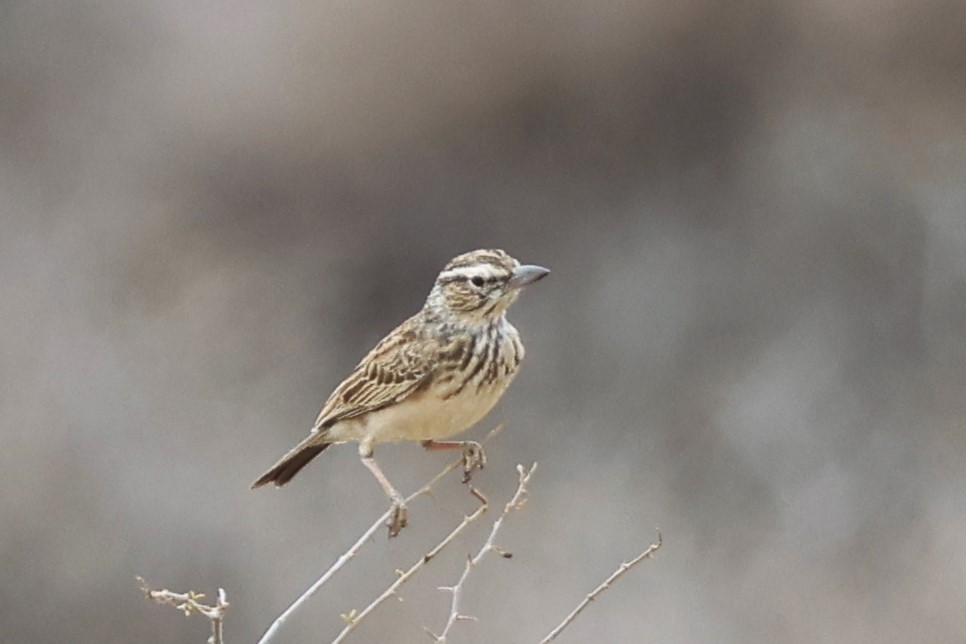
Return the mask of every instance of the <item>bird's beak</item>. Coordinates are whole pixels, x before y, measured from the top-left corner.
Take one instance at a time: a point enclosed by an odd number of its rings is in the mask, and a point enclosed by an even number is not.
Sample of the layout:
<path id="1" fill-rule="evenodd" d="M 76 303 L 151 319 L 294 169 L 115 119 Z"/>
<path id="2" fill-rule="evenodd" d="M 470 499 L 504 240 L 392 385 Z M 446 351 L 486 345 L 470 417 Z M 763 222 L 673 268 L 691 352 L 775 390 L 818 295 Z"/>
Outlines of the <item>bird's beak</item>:
<path id="1" fill-rule="evenodd" d="M 508 283 L 509 289 L 518 289 L 530 284 L 541 279 L 550 273 L 548 269 L 535 265 L 522 265 L 514 270 L 513 275 Z"/>

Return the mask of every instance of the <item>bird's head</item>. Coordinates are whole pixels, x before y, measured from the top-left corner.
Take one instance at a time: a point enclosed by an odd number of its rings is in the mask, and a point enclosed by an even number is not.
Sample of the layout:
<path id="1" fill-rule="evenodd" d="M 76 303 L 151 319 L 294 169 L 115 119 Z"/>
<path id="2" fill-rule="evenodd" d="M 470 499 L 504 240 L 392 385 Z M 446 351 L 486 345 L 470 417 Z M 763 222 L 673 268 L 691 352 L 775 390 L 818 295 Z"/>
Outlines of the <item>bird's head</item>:
<path id="1" fill-rule="evenodd" d="M 426 304 L 433 309 L 443 310 L 461 319 L 478 323 L 499 318 L 516 299 L 523 287 L 544 277 L 551 271 L 537 265 L 523 265 L 504 251 L 494 249 L 472 251 L 458 256 L 449 262 L 437 278 Z"/>

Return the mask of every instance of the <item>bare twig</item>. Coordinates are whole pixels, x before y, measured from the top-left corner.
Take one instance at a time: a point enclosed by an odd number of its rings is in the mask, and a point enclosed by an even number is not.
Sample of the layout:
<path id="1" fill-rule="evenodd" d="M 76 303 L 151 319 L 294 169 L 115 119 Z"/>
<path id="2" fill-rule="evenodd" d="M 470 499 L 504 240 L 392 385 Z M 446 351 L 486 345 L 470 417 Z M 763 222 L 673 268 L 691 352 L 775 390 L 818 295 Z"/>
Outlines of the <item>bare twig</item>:
<path id="1" fill-rule="evenodd" d="M 208 618 L 211 622 L 212 634 L 208 640 L 209 644 L 224 644 L 223 629 L 224 617 L 229 606 L 224 589 L 219 588 L 217 602 L 210 606 L 200 602 L 206 595 L 192 591 L 185 593 L 176 593 L 165 589 L 159 590 L 152 589 L 142 577 L 138 576 L 137 580 L 146 597 L 159 603 L 172 606 L 181 611 L 187 616 L 194 612 L 198 613 Z"/>
<path id="2" fill-rule="evenodd" d="M 278 617 L 274 621 L 258 642 L 258 644 L 267 644 L 277 633 L 286 620 L 296 611 L 355 556 L 377 531 L 384 526 L 393 508 L 390 508 L 377 519 L 347 551 L 340 556 L 332 566 L 328 569 Z M 405 499 L 406 504 L 423 495 L 430 495 L 435 484 L 447 474 L 462 465 L 462 459 L 449 464 L 428 482 Z M 504 423 L 499 423 L 481 442 L 485 444 L 498 435 L 504 428 Z"/>
<path id="3" fill-rule="evenodd" d="M 505 558 L 510 558 L 513 554 L 501 550 L 495 544 L 495 538 L 501 527 L 504 520 L 511 511 L 520 509 L 525 505 L 527 492 L 526 486 L 537 467 L 537 463 L 533 463 L 528 471 L 521 465 L 517 466 L 519 480 L 516 492 L 506 504 L 501 514 L 494 522 L 488 537 L 476 555 L 468 558 L 463 571 L 458 581 L 452 587 L 442 587 L 438 590 L 451 592 L 451 611 L 443 630 L 439 635 L 432 634 L 438 643 L 444 643 L 450 631 L 457 621 L 475 620 L 475 618 L 462 613 L 460 607 L 464 585 L 471 572 L 490 551 L 496 552 Z"/>
<path id="4" fill-rule="evenodd" d="M 469 525 L 485 513 L 488 508 L 488 504 L 484 496 L 472 488 L 473 495 L 482 501 L 476 511 L 466 517 L 438 544 L 423 556 L 412 566 L 406 571 L 400 574 L 394 583 L 360 612 L 353 611 L 343 617 L 347 624 L 331 644 L 338 644 L 366 617 L 376 608 L 387 599 L 395 594 L 401 586 L 411 579 L 413 575 L 428 563 L 448 545 Z"/>
<path id="5" fill-rule="evenodd" d="M 375 533 L 383 527 L 393 509 L 391 507 L 373 523 L 348 550 L 339 557 L 334 564 L 284 611 L 275 620 L 259 641 L 258 644 L 266 644 L 274 637 L 285 621 L 309 599 L 340 570 L 344 567 L 347 562 L 354 558 Z M 459 462 L 453 462 L 448 465 L 424 486 L 405 499 L 407 503 L 430 490 L 434 484 L 460 464 Z"/>
<path id="6" fill-rule="evenodd" d="M 657 534 L 657 541 L 629 562 L 624 562 L 603 582 L 583 599 L 571 613 L 540 642 L 545 644 L 556 638 L 564 629 L 568 627 L 581 612 L 617 579 L 643 560 L 651 558 L 662 545 L 662 535 L 659 528 Z"/>

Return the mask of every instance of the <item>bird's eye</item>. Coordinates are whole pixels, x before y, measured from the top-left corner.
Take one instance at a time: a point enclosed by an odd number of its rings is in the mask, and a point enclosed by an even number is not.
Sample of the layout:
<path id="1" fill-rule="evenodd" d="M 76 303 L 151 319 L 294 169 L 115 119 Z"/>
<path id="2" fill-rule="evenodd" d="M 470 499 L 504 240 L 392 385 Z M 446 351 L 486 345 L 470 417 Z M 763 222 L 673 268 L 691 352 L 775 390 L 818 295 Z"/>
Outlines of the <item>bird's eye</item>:
<path id="1" fill-rule="evenodd" d="M 482 287 L 484 284 L 484 279 L 480 276 L 475 276 L 471 278 L 471 281 L 474 286 L 478 288 Z"/>

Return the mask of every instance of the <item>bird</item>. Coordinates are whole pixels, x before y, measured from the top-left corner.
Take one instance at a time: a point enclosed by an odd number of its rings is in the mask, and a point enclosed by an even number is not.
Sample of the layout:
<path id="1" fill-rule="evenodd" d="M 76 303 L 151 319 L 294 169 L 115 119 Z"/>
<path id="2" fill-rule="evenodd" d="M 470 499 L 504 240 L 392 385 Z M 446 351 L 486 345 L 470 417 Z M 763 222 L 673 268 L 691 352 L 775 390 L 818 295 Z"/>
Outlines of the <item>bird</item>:
<path id="1" fill-rule="evenodd" d="M 390 538 L 398 535 L 408 522 L 406 503 L 374 458 L 374 446 L 383 442 L 420 441 L 426 450 L 463 449 L 464 483 L 472 471 L 485 465 L 485 455 L 479 442 L 446 440 L 473 426 L 494 407 L 516 376 L 525 353 L 518 331 L 505 316 L 523 288 L 551 273 L 543 266 L 522 264 L 501 249 L 481 249 L 458 255 L 446 264 L 438 276 L 422 308 L 384 337 L 334 390 L 322 408 L 308 435 L 252 484 L 252 490 L 271 483 L 280 488 L 333 443 L 358 442 L 359 458 L 377 480 L 391 503 L 387 524 Z"/>

